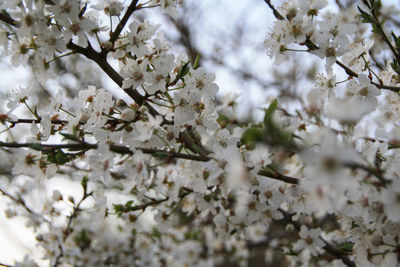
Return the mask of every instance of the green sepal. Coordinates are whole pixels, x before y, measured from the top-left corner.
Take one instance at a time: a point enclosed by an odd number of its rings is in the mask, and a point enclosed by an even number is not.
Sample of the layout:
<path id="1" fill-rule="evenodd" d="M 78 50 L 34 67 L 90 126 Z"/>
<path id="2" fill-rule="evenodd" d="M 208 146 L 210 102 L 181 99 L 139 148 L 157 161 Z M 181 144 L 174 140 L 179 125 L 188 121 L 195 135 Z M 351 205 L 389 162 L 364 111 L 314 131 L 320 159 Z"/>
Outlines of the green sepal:
<path id="1" fill-rule="evenodd" d="M 54 153 L 54 151 L 48 154 L 47 159 L 49 162 L 54 163 L 58 165 L 62 165 L 70 161 L 71 159 L 68 154 L 64 153 L 61 149 L 56 149 Z"/>
<path id="2" fill-rule="evenodd" d="M 264 136 L 264 132 L 262 128 L 256 127 L 251 127 L 244 132 L 241 139 L 241 143 L 248 146 L 250 150 L 255 148 L 256 143 L 262 141 Z"/>
<path id="3" fill-rule="evenodd" d="M 42 151 L 43 150 L 43 146 L 40 144 L 33 144 L 29 147 L 31 148 L 38 151 Z"/>
<path id="4" fill-rule="evenodd" d="M 199 54 L 197 54 L 195 61 L 193 65 L 193 69 L 195 70 L 199 68 L 199 63 L 201 55 Z"/>
<path id="5" fill-rule="evenodd" d="M 278 101 L 275 99 L 269 106 L 266 110 L 265 108 L 264 123 L 266 125 L 272 123 L 272 121 L 273 115 L 276 110 L 278 106 Z"/>
<path id="6" fill-rule="evenodd" d="M 178 76 L 183 82 L 184 80 L 183 78 L 188 74 L 190 69 L 189 65 L 190 61 L 189 61 L 185 63 L 184 63 L 180 68 L 178 72 Z"/>
<path id="7" fill-rule="evenodd" d="M 60 132 L 59 134 L 63 136 L 65 139 L 72 140 L 74 141 L 81 142 L 79 138 L 75 135 L 67 133 Z"/>

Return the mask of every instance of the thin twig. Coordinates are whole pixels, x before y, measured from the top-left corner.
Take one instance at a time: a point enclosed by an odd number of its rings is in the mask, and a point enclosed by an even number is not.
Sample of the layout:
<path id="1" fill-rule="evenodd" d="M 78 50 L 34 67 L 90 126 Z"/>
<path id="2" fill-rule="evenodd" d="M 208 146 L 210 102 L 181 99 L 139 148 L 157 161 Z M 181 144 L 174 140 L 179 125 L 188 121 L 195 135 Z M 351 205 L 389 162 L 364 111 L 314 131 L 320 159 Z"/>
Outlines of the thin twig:
<path id="1" fill-rule="evenodd" d="M 38 217 L 42 219 L 44 221 L 48 223 L 49 223 L 49 220 L 48 220 L 42 216 L 41 216 L 36 213 L 30 208 L 27 205 L 24 200 L 20 196 L 16 197 L 6 192 L 2 189 L 0 187 L 0 193 L 7 197 L 11 200 L 25 209 L 28 213 Z"/>
<path id="2" fill-rule="evenodd" d="M 376 87 L 380 89 L 384 89 L 395 92 L 399 92 L 400 91 L 400 87 L 387 85 L 382 84 L 371 81 L 372 84 L 376 86 Z M 345 70 L 346 74 L 347 74 L 350 76 L 356 77 L 356 79 L 359 75 L 352 70 L 347 66 L 338 60 L 337 59 L 335 63 Z"/>
<path id="3" fill-rule="evenodd" d="M 132 14 L 137 8 L 137 6 L 138 0 L 133 0 L 127 10 L 123 17 L 117 26 L 115 30 L 112 34 L 109 40 L 113 45 L 117 39 L 118 39 L 119 35 L 125 26 L 127 22 Z"/>
<path id="4" fill-rule="evenodd" d="M 35 212 L 28 207 L 23 199 L 19 197 L 15 197 L 10 194 L 6 192 L 2 189 L 0 187 L 0 193 L 1 193 L 5 196 L 12 200 L 13 202 L 17 203 L 23 207 L 27 212 L 31 214 L 35 214 Z"/>
<path id="5" fill-rule="evenodd" d="M 343 165 L 346 167 L 353 169 L 360 169 L 364 171 L 365 171 L 371 175 L 375 176 L 378 179 L 382 186 L 385 186 L 390 183 L 390 180 L 386 179 L 383 175 L 383 171 L 377 168 L 373 168 L 357 163 L 344 163 Z"/>
<path id="6" fill-rule="evenodd" d="M 106 60 L 107 54 L 102 51 L 102 53 L 97 52 L 90 46 L 85 48 L 75 44 L 71 41 L 67 44 L 67 48 L 75 52 L 83 55 L 97 63 L 102 70 L 115 82 L 121 87 L 124 79 L 112 68 Z M 131 87 L 123 90 L 140 106 L 144 104 L 148 108 L 151 115 L 155 116 L 160 115 L 150 104 L 146 102 L 144 97 L 137 92 L 138 91 Z M 117 38 L 128 20 L 130 16 L 136 8 L 136 4 L 139 0 L 134 0 L 131 5 L 128 9 L 123 19 L 118 26 L 116 30 L 111 38 Z M 12 26 L 18 28 L 20 25 L 20 23 L 12 18 L 4 14 L 0 14 L 0 20 L 5 22 Z"/>
<path id="7" fill-rule="evenodd" d="M 122 87 L 124 78 L 117 72 L 113 69 L 111 65 L 107 62 L 106 58 L 106 54 L 100 53 L 96 51 L 90 46 L 86 48 L 80 46 L 75 44 L 71 41 L 67 44 L 67 48 L 68 48 L 75 52 L 83 55 L 89 59 L 93 60 L 118 86 Z M 153 108 L 137 90 L 132 87 L 123 90 L 140 106 L 144 104 L 148 109 L 151 115 L 155 116 L 159 115 L 158 111 Z"/>
<path id="8" fill-rule="evenodd" d="M 84 188 L 83 196 L 81 200 L 75 205 L 71 214 L 68 219 L 67 225 L 63 232 L 63 239 L 64 243 L 65 241 L 72 231 L 71 232 L 71 227 L 73 219 L 76 218 L 76 217 L 81 209 L 80 210 L 80 206 L 83 202 L 86 199 L 93 194 L 89 193 L 87 193 L 86 188 Z M 60 251 L 61 251 L 59 255 L 58 254 L 53 265 L 53 267 L 57 267 L 59 263 L 59 261 L 64 254 L 63 249 L 61 245 L 59 245 Z"/>
<path id="9" fill-rule="evenodd" d="M 259 175 L 274 179 L 287 183 L 292 184 L 299 184 L 299 180 L 298 178 L 290 177 L 275 171 L 273 172 L 269 172 L 264 170 L 260 170 L 258 173 Z"/>
<path id="10" fill-rule="evenodd" d="M 349 266 L 350 267 L 356 267 L 356 264 L 343 252 L 339 250 L 329 242 L 324 239 L 320 236 L 319 237 L 325 244 L 326 245 L 322 248 L 337 258 L 341 259 L 345 265 Z M 297 231 L 300 231 L 301 229 L 302 224 L 298 221 L 293 220 L 292 218 L 292 214 L 290 214 L 281 208 L 278 208 L 278 211 L 282 213 L 285 219 L 289 221 L 295 227 Z"/>
<path id="11" fill-rule="evenodd" d="M 396 50 L 387 36 L 382 26 L 383 22 L 382 23 L 380 22 L 375 9 L 371 7 L 370 6 L 370 10 L 375 22 L 374 22 L 377 28 L 379 33 L 383 39 L 384 41 L 388 46 L 397 60 L 399 63 L 400 61 L 400 56 L 397 50 Z"/>
<path id="12" fill-rule="evenodd" d="M 381 84 L 372 81 L 370 82 L 378 88 L 381 89 L 389 90 L 395 92 L 400 92 L 400 87 Z M 336 64 L 343 68 L 345 71 L 349 76 L 358 77 L 358 74 L 356 73 L 344 64 L 338 60 L 336 60 Z M 276 10 L 276 8 L 272 5 L 270 0 L 265 0 L 265 1 L 273 12 L 275 17 L 280 20 L 286 19 Z M 305 45 L 311 50 L 320 49 L 308 38 L 306 38 L 306 42 L 302 43 Z M 384 37 L 386 37 L 385 42 L 387 42 L 392 51 L 396 57 L 397 59 L 399 55 L 396 52 L 391 43 L 386 36 L 383 31 L 383 29 L 381 29 L 383 33 Z M 400 63 L 400 58 L 399 61 Z"/>
<path id="13" fill-rule="evenodd" d="M 276 8 L 272 5 L 271 0 L 265 0 L 265 1 L 270 8 L 273 12 L 274 15 L 277 19 L 282 20 L 284 19 L 284 15 L 283 17 Z"/>

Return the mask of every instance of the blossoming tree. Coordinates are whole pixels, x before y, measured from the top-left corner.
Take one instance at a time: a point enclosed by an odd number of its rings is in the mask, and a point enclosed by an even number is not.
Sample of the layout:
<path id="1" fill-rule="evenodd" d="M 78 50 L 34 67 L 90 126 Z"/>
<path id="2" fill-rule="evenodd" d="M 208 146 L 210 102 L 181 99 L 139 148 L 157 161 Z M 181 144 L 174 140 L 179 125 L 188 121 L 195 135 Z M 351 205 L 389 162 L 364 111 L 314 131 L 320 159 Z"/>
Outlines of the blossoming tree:
<path id="1" fill-rule="evenodd" d="M 100 69 L 130 97 L 131 102 L 115 98 L 109 91 L 92 86 L 80 87 L 78 97 L 69 97 L 66 91 L 55 93 L 43 101 L 31 87 L 10 94 L 0 105 L 2 132 L 0 136 L 0 192 L 9 202 L 6 217 L 21 216 L 27 218 L 27 227 L 33 229 L 42 258 L 51 266 L 211 266 L 284 263 L 293 266 L 397 266 L 400 252 L 400 130 L 399 126 L 400 38 L 396 33 L 397 19 L 393 7 L 384 7 L 379 0 L 364 0 L 358 3 L 337 1 L 337 13 L 327 8 L 327 0 L 306 0 L 288 1 L 278 8 L 269 0 L 264 2 L 276 19 L 264 43 L 268 55 L 282 65 L 303 52 L 325 64 L 315 77 L 314 86 L 302 93 L 295 108 L 278 98 L 267 103 L 262 122 L 243 123 L 234 116 L 235 99 L 216 101 L 218 86 L 214 83 L 215 75 L 200 67 L 199 56 L 192 65 L 186 56 L 175 53 L 157 32 L 158 26 L 148 21 L 141 22 L 133 17 L 135 11 L 147 8 L 159 8 L 174 19 L 178 16 L 179 0 L 124 1 L 36 0 L 0 1 L 0 45 L 15 66 L 29 63 L 39 84 L 45 85 L 47 80 L 56 78 L 53 65 L 74 58 L 79 62 L 92 63 L 93 73 Z M 63 194 L 61 187 L 47 194 L 42 186 L 59 176 L 80 185 L 80 199 Z M 14 266 L 38 266 L 30 254 Z M 69 72 L 80 75 L 79 64 L 70 62 Z"/>

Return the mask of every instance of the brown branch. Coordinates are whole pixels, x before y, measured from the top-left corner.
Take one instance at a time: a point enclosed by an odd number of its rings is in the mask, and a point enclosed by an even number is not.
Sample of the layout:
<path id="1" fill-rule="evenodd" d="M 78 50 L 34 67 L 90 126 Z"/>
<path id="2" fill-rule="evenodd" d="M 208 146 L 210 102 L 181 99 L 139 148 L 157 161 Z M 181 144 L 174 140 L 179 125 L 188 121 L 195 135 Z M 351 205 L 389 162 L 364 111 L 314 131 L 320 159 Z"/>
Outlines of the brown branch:
<path id="1" fill-rule="evenodd" d="M 72 212 L 68 219 L 67 225 L 63 232 L 63 241 L 65 241 L 72 231 L 70 230 L 72 229 L 71 227 L 73 219 L 76 218 L 76 217 L 80 211 L 81 211 L 80 206 L 86 198 L 87 199 L 90 195 L 91 197 L 92 193 L 87 193 L 86 187 L 84 187 L 83 192 L 84 190 L 82 198 L 74 207 Z M 53 265 L 53 267 L 55 267 L 59 265 L 59 262 L 61 258 L 62 256 L 63 258 L 64 252 L 62 247 L 59 243 L 60 252 L 59 256 L 58 254 Z"/>
<path id="2" fill-rule="evenodd" d="M 378 88 L 381 89 L 389 90 L 395 92 L 400 92 L 400 87 L 393 86 L 381 84 L 372 81 L 370 82 Z M 379 28 L 382 33 L 383 37 L 385 41 L 389 46 L 395 56 L 399 61 L 400 63 L 400 57 L 385 34 L 379 23 L 377 23 Z M 336 64 L 343 68 L 345 71 L 349 76 L 358 77 L 358 74 L 356 73 L 348 67 L 338 60 L 336 60 Z M 276 9 L 273 5 L 272 5 L 270 0 L 265 0 L 265 1 L 271 9 L 277 19 L 281 20 L 285 19 Z M 314 50 L 319 49 L 317 45 L 316 45 L 308 38 L 306 38 L 306 41 L 302 44 L 307 46 L 310 50 Z"/>
<path id="3" fill-rule="evenodd" d="M 35 214 L 35 212 L 28 207 L 23 199 L 19 197 L 15 197 L 10 194 L 6 192 L 2 189 L 0 187 L 0 193 L 1 193 L 5 196 L 6 196 L 10 199 L 16 203 L 17 203 L 23 207 L 27 212 L 31 214 Z"/>
<path id="4" fill-rule="evenodd" d="M 83 196 L 81 200 L 80 200 L 76 206 L 74 206 L 73 210 L 70 216 L 69 217 L 67 224 L 67 226 L 64 230 L 64 234 L 63 238 L 64 242 L 68 236 L 71 232 L 71 227 L 72 221 L 78 214 L 78 213 L 81 209 L 80 210 L 80 205 L 82 204 L 84 200 L 90 196 L 91 196 L 90 192 L 89 194 L 85 191 Z"/>
<path id="5" fill-rule="evenodd" d="M 0 187 L 0 193 L 7 197 L 14 202 L 22 207 L 30 214 L 36 216 L 40 218 L 45 222 L 50 223 L 50 221 L 43 217 L 44 216 L 39 215 L 30 208 L 27 205 L 24 200 L 20 196 L 16 197 L 6 192 L 2 189 Z"/>
<path id="6" fill-rule="evenodd" d="M 298 178 L 290 177 L 275 171 L 273 172 L 264 170 L 260 170 L 258 173 L 258 175 L 259 175 L 274 179 L 287 183 L 291 184 L 295 184 L 297 185 L 299 184 L 299 180 Z"/>
<path id="7" fill-rule="evenodd" d="M 67 48 L 79 54 L 83 55 L 97 63 L 98 66 L 117 84 L 121 87 L 123 82 L 123 77 L 118 74 L 109 64 L 106 59 L 106 53 L 100 53 L 96 51 L 90 46 L 86 48 L 80 46 L 75 44 L 71 41 L 67 44 Z M 124 91 L 140 106 L 144 104 L 148 108 L 151 115 L 155 116 L 160 115 L 149 103 L 145 102 L 145 98 L 133 88 L 124 89 Z M 117 28 L 110 40 L 111 41 L 114 35 L 116 39 L 122 30 L 128 20 L 130 16 L 136 8 L 136 4 L 139 0 L 134 0 L 131 5 L 128 9 L 126 14 L 117 27 Z M 6 15 L 0 13 L 0 20 L 5 22 L 10 25 L 18 28 L 21 24 L 19 22 Z"/>
<path id="8" fill-rule="evenodd" d="M 71 41 L 67 44 L 67 48 L 79 54 L 81 54 L 97 63 L 97 64 L 118 86 L 122 87 L 123 81 L 123 77 L 119 73 L 115 71 L 107 61 L 107 53 L 109 52 L 104 50 L 100 52 L 95 51 L 90 45 L 85 48 L 75 44 Z M 154 116 L 160 115 L 156 109 L 154 109 L 138 91 L 132 87 L 123 90 L 140 106 L 145 105 L 148 109 L 151 115 Z M 124 27 L 132 13 L 137 9 L 137 4 L 138 0 L 134 0 L 129 7 L 122 20 L 118 25 L 116 30 L 109 40 L 116 42 L 115 41 Z M 1 20 L 13 26 L 18 28 L 21 24 L 19 22 L 6 15 L 2 14 L 0 17 L 0 21 Z M 173 123 L 164 119 L 163 124 L 171 124 Z"/>
<path id="9" fill-rule="evenodd" d="M 383 89 L 395 92 L 400 92 L 400 87 L 393 86 L 387 85 L 382 84 L 371 81 L 371 83 L 380 89 Z M 338 60 L 336 60 L 335 63 L 345 70 L 346 74 L 357 78 L 359 75 L 344 64 Z M 303 45 L 306 45 L 310 50 L 314 50 L 319 49 L 317 45 L 312 42 L 309 38 L 307 38 Z"/>
<path id="10" fill-rule="evenodd" d="M 377 168 L 372 168 L 358 163 L 354 163 L 348 162 L 350 163 L 344 163 L 343 166 L 353 169 L 360 169 L 366 172 L 371 175 L 375 176 L 379 181 L 382 186 L 385 186 L 390 183 L 390 180 L 386 179 L 383 175 L 383 171 Z"/>
<path id="11" fill-rule="evenodd" d="M 137 6 L 138 0 L 133 0 L 127 10 L 123 17 L 117 26 L 115 30 L 112 34 L 109 40 L 114 46 L 115 41 L 118 39 L 119 35 L 125 26 L 130 17 L 137 8 Z"/>
<path id="12" fill-rule="evenodd" d="M 382 89 L 388 90 L 394 92 L 398 92 L 400 91 L 400 87 L 393 86 L 387 85 L 382 84 L 371 81 L 371 83 L 377 87 L 377 88 Z M 356 79 L 359 75 L 352 70 L 347 66 L 338 60 L 337 59 L 335 63 L 344 69 L 347 75 L 348 74 L 350 76 L 356 77 Z"/>
<path id="13" fill-rule="evenodd" d="M 371 81 L 371 83 L 380 89 L 383 89 L 395 92 L 400 92 L 400 87 L 393 86 L 387 85 L 382 84 Z M 348 76 L 358 77 L 359 75 L 344 64 L 338 60 L 336 60 L 335 63 L 345 70 L 346 74 L 350 75 Z M 320 48 L 315 44 L 308 38 L 307 38 L 303 45 L 305 45 L 311 50 L 315 50 Z"/>
<path id="14" fill-rule="evenodd" d="M 121 212 L 130 212 L 140 210 L 144 211 L 147 207 L 152 206 L 154 206 L 167 201 L 169 200 L 169 196 L 166 197 L 161 199 L 151 199 L 153 200 L 143 204 L 132 206 L 127 207 L 129 208 L 125 208 L 123 207 L 127 205 L 122 205 L 123 209 Z M 194 193 L 194 191 L 188 188 L 182 187 L 185 191 L 181 191 L 178 196 L 178 197 L 180 200 L 178 202 L 179 204 L 181 199 L 182 200 L 183 198 L 191 193 Z"/>
<path id="15" fill-rule="evenodd" d="M 397 60 L 399 63 L 400 61 L 400 56 L 397 50 L 396 50 L 387 36 L 382 26 L 383 22 L 382 23 L 380 22 L 376 11 L 374 7 L 371 7 L 369 6 L 371 13 L 375 21 L 373 22 L 377 28 L 379 33 L 383 39 L 384 41 L 388 46 Z"/>
<path id="16" fill-rule="evenodd" d="M 284 19 L 284 15 L 283 17 L 276 8 L 272 5 L 271 0 L 265 0 L 265 1 L 269 7 L 273 12 L 273 14 L 278 20 L 282 20 Z"/>
<path id="17" fill-rule="evenodd" d="M 41 121 L 40 117 L 39 119 L 25 119 L 9 120 L 7 119 L 3 121 L 6 122 L 7 122 L 13 125 L 18 124 L 25 124 L 40 123 Z M 68 122 L 69 121 L 57 119 L 54 119 L 50 121 L 52 122 L 50 123 L 55 124 L 67 124 Z M 1 120 L 0 122 L 2 122 Z"/>
<path id="18" fill-rule="evenodd" d="M 144 204 L 138 205 L 137 205 L 133 207 L 128 211 L 145 210 L 147 207 L 159 204 L 168 200 L 169 198 L 170 197 L 165 197 L 167 198 L 152 201 Z"/>
<path id="19" fill-rule="evenodd" d="M 0 142 L 0 147 L 17 148 L 31 148 L 45 152 L 48 152 L 57 149 L 68 149 L 77 151 L 93 149 L 97 149 L 98 145 L 96 144 L 81 143 L 65 144 L 52 144 L 30 143 L 12 143 Z M 211 157 L 179 153 L 177 152 L 158 149 L 142 148 L 135 148 L 141 151 L 145 154 L 150 154 L 154 156 L 174 158 L 179 158 L 191 160 L 201 161 L 203 162 L 211 160 Z M 127 154 L 132 155 L 135 153 L 126 146 L 114 145 L 110 145 L 110 151 L 121 154 Z"/>
<path id="20" fill-rule="evenodd" d="M 2 21 L 14 27 L 17 27 L 17 29 L 20 25 L 20 23 L 12 18 L 10 16 L 0 12 L 0 21 Z"/>
<path id="21" fill-rule="evenodd" d="M 22 124 L 26 124 L 39 123 L 41 122 L 41 118 L 37 119 L 16 119 L 18 120 L 5 119 L 4 122 L 6 122 L 10 123 L 11 125 Z M 122 124 L 132 122 L 121 119 L 110 119 L 106 121 L 106 124 Z M 65 125 L 69 123 L 69 121 L 65 120 L 58 119 L 54 119 L 50 121 L 52 122 L 50 123 L 60 125 Z M 85 124 L 82 122 L 78 122 L 80 125 Z M 3 121 L 0 120 L 0 123 L 3 123 Z"/>
<path id="22" fill-rule="evenodd" d="M 113 69 L 106 59 L 106 54 L 97 52 L 90 46 L 86 48 L 80 46 L 75 44 L 71 41 L 67 44 L 67 48 L 68 48 L 75 52 L 83 55 L 89 59 L 93 60 L 118 86 L 122 87 L 123 81 L 123 77 L 117 72 Z M 148 109 L 151 115 L 155 116 L 159 115 L 158 111 L 153 108 L 137 90 L 132 87 L 123 90 L 140 106 L 144 104 Z"/>
<path id="23" fill-rule="evenodd" d="M 345 265 L 349 266 L 350 267 L 356 267 L 356 264 L 346 256 L 344 252 L 341 251 L 334 246 L 322 237 L 320 235 L 320 239 L 325 243 L 325 245 L 324 249 L 336 257 L 341 259 Z"/>

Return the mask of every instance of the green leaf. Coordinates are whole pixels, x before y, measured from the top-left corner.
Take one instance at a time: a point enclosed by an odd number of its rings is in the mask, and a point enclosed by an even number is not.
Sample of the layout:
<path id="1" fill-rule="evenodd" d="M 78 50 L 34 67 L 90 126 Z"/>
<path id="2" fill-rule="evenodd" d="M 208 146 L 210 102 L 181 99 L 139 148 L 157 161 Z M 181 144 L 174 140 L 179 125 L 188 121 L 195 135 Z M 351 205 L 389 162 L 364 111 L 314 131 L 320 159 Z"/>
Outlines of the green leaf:
<path id="1" fill-rule="evenodd" d="M 219 114 L 219 117 L 217 118 L 217 122 L 220 126 L 221 128 L 225 128 L 230 122 L 229 118 L 225 115 L 223 114 Z"/>
<path id="2" fill-rule="evenodd" d="M 361 227 L 357 224 L 358 223 L 352 222 L 351 227 L 351 229 L 353 229 L 357 227 Z"/>
<path id="3" fill-rule="evenodd" d="M 35 150 L 42 151 L 43 149 L 42 145 L 40 144 L 33 144 L 29 147 Z"/>
<path id="4" fill-rule="evenodd" d="M 127 201 L 125 205 L 126 208 L 129 209 L 131 208 L 134 202 L 131 200 L 129 201 Z"/>
<path id="5" fill-rule="evenodd" d="M 266 125 L 271 123 L 273 115 L 276 110 L 278 106 L 278 103 L 276 99 L 269 105 L 269 106 L 266 110 L 265 108 L 264 124 Z"/>
<path id="6" fill-rule="evenodd" d="M 184 79 L 182 78 L 188 74 L 190 69 L 189 65 L 190 61 L 189 61 L 185 63 L 180 67 L 180 68 L 178 72 L 178 77 L 183 81 Z"/>
<path id="7" fill-rule="evenodd" d="M 381 9 L 382 5 L 381 1 L 380 0 L 376 0 L 372 5 L 374 11 L 379 11 Z"/>
<path id="8" fill-rule="evenodd" d="M 353 250 L 353 244 L 346 241 L 339 247 L 338 248 L 339 250 L 346 253 L 351 253 Z"/>
<path id="9" fill-rule="evenodd" d="M 400 74 L 400 69 L 399 62 L 395 59 L 392 60 L 394 61 L 390 64 L 393 70 L 398 74 Z"/>
<path id="10" fill-rule="evenodd" d="M 66 154 L 61 150 L 59 149 L 56 153 L 56 163 L 61 165 L 64 164 L 70 160 L 67 154 Z"/>
<path id="11" fill-rule="evenodd" d="M 268 165 L 262 168 L 263 174 L 264 175 L 271 177 L 274 177 L 276 173 L 276 167 L 272 164 L 268 164 Z"/>
<path id="12" fill-rule="evenodd" d="M 369 23 L 373 22 L 373 17 L 366 12 L 362 10 L 358 5 L 357 8 L 358 9 L 360 13 L 359 17 L 360 16 L 362 22 L 365 23 Z"/>
<path id="13" fill-rule="evenodd" d="M 61 135 L 66 139 L 75 141 L 80 142 L 81 142 L 79 138 L 75 135 L 67 133 L 60 132 L 60 136 Z"/>
<path id="14" fill-rule="evenodd" d="M 91 241 L 86 230 L 84 229 L 82 229 L 74 238 L 74 240 L 76 244 L 79 248 L 83 250 L 89 247 L 91 242 Z"/>
<path id="15" fill-rule="evenodd" d="M 154 238 L 160 239 L 161 237 L 161 232 L 155 227 L 153 227 L 151 234 L 151 236 L 156 237 Z"/>
<path id="16" fill-rule="evenodd" d="M 168 154 L 165 152 L 160 152 L 162 151 L 153 153 L 153 156 L 161 160 L 166 159 L 164 158 L 168 158 Z"/>
<path id="17" fill-rule="evenodd" d="M 399 51 L 400 47 L 400 38 L 394 34 L 393 30 L 391 33 L 391 34 L 395 42 L 396 46 L 396 47 Z"/>
<path id="18" fill-rule="evenodd" d="M 372 28 L 372 32 L 378 34 L 379 34 L 379 30 L 378 26 L 374 23 L 371 23 Z"/>
<path id="19" fill-rule="evenodd" d="M 118 217 L 121 217 L 123 212 L 124 212 L 124 208 L 123 205 L 119 204 L 113 204 L 113 207 L 116 214 L 117 212 Z"/>
<path id="20" fill-rule="evenodd" d="M 287 147 L 289 147 L 293 146 L 293 141 L 292 143 L 293 135 L 293 134 L 289 132 L 285 131 L 273 120 L 273 116 L 278 107 L 278 101 L 274 100 L 265 111 L 264 122 L 264 141 L 272 145 L 279 145 Z"/>
<path id="21" fill-rule="evenodd" d="M 249 147 L 249 149 L 254 149 L 257 142 L 261 142 L 263 140 L 264 132 L 262 128 L 254 127 L 247 129 L 243 134 L 241 140 L 242 140 L 242 144 L 248 145 Z"/>
<path id="22" fill-rule="evenodd" d="M 66 164 L 65 163 L 70 161 L 72 158 L 69 157 L 68 154 L 64 153 L 61 149 L 57 149 L 56 151 L 48 154 L 47 159 L 49 162 L 54 163 L 60 165 Z"/>
<path id="23" fill-rule="evenodd" d="M 199 68 L 199 64 L 200 58 L 201 57 L 200 54 L 197 54 L 195 61 L 193 65 L 193 69 L 195 70 Z"/>
<path id="24" fill-rule="evenodd" d="M 55 3 L 51 0 L 44 0 L 44 3 L 50 5 L 55 5 Z"/>

